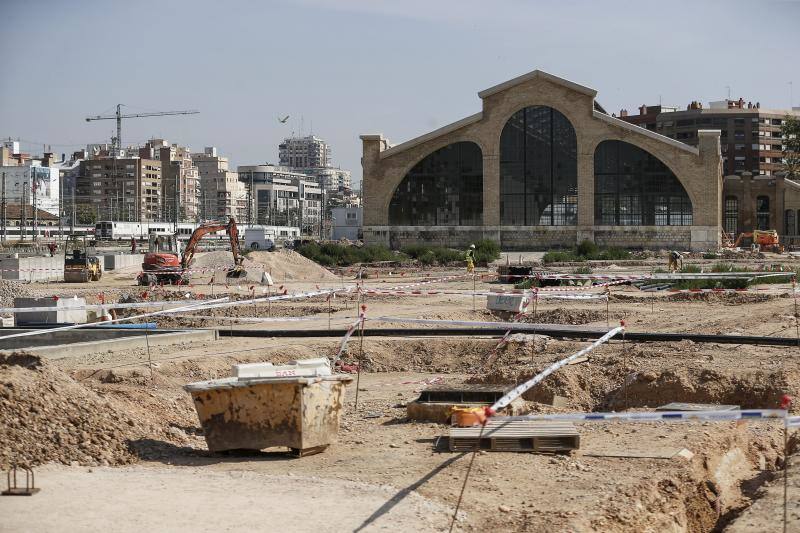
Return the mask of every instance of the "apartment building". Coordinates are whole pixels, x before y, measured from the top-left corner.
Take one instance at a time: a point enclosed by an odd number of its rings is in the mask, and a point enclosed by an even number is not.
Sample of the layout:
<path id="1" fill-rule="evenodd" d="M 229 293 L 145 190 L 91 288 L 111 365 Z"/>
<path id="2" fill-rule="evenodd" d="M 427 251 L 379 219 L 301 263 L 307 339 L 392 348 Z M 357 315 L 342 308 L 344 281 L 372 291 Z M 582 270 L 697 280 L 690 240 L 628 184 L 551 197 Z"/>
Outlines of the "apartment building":
<path id="1" fill-rule="evenodd" d="M 247 193 L 243 183 L 239 181 L 237 173 L 229 169 L 229 159 L 218 154 L 216 147 L 205 147 L 204 152 L 191 154 L 192 160 L 197 169 L 200 187 L 200 195 L 198 208 L 201 220 L 215 219 L 220 220 L 233 216 L 238 220 L 244 220 L 247 213 Z"/>
<path id="2" fill-rule="evenodd" d="M 81 161 L 80 166 L 80 173 L 76 180 L 76 202 L 87 216 L 96 220 L 111 220 L 140 222 L 160 220 L 162 203 L 162 167 L 160 159 L 133 157 L 120 158 L 112 157 L 103 157 Z"/>
<path id="3" fill-rule="evenodd" d="M 721 146 L 723 161 L 723 175 L 740 175 L 744 172 L 749 172 L 754 176 L 771 176 L 781 169 L 783 147 L 781 129 L 783 122 L 788 115 L 800 118 L 800 112 L 796 110 L 763 109 L 759 102 L 746 102 L 741 98 L 737 100 L 724 100 L 710 103 L 706 109 L 701 102 L 691 102 L 684 111 L 658 106 L 641 106 L 638 115 L 630 115 L 622 109 L 619 118 L 692 146 L 697 146 L 699 139 L 698 134 L 700 130 L 717 129 L 721 131 Z"/>
<path id="4" fill-rule="evenodd" d="M 313 177 L 285 167 L 268 165 L 237 166 L 239 178 L 250 192 L 251 204 L 250 215 L 246 220 L 259 224 L 278 225 L 295 225 L 307 232 L 317 230 L 324 215 L 325 191 Z"/>
<path id="5" fill-rule="evenodd" d="M 13 164 L 0 166 L 0 187 L 6 201 L 35 207 L 57 216 L 59 215 L 60 181 L 60 173 L 58 168 L 48 166 L 40 160 L 34 159 L 29 159 L 22 165 Z"/>
<path id="6" fill-rule="evenodd" d="M 279 156 L 280 166 L 289 168 L 293 171 L 314 177 L 316 182 L 327 191 L 334 191 L 351 188 L 351 171 L 332 166 L 331 159 L 331 148 L 325 140 L 312 135 L 311 136 L 286 138 L 279 146 Z"/>
<path id="7" fill-rule="evenodd" d="M 163 139 L 152 139 L 146 143 L 144 148 L 139 150 L 140 156 L 160 160 L 162 164 L 162 220 L 169 221 L 193 222 L 198 219 L 199 211 L 200 183 L 198 169 L 194 164 L 189 147 L 172 144 Z"/>

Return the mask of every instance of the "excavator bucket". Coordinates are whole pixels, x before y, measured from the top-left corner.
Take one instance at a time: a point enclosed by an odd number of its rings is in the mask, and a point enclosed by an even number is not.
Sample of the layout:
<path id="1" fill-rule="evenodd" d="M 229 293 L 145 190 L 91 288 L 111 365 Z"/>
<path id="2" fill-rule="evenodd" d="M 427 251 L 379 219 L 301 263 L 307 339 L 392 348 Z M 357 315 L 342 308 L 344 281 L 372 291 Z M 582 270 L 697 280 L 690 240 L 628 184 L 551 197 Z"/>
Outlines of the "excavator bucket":
<path id="1" fill-rule="evenodd" d="M 248 273 L 243 267 L 239 265 L 230 270 L 226 274 L 226 278 L 242 278 L 247 277 Z"/>

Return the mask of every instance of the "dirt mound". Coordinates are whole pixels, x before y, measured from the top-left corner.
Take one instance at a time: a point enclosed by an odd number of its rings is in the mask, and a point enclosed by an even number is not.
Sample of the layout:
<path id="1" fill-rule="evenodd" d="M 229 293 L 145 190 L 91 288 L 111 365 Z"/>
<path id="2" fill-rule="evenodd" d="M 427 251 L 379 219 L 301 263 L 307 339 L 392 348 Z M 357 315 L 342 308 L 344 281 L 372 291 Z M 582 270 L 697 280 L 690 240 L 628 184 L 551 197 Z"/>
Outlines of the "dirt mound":
<path id="1" fill-rule="evenodd" d="M 286 280 L 333 281 L 341 279 L 328 270 L 311 260 L 291 250 L 279 250 L 274 252 L 258 251 L 251 252 L 247 255 L 248 259 L 262 266 L 266 272 L 270 274 L 275 282 Z"/>
<path id="2" fill-rule="evenodd" d="M 559 308 L 543 311 L 538 311 L 535 315 L 530 312 L 519 321 L 527 323 L 563 324 L 576 325 L 581 325 L 606 320 L 606 311 L 577 309 L 567 309 Z M 613 313 L 611 318 L 614 318 Z"/>
<path id="3" fill-rule="evenodd" d="M 186 435 L 177 435 L 169 416 L 160 421 L 162 414 L 142 396 L 130 399 L 130 406 L 121 401 L 111 400 L 76 381 L 37 356 L 21 353 L 0 356 L 0 434 L 4 443 L 0 448 L 0 468 L 4 469 L 14 462 L 21 464 L 36 465 L 51 462 L 70 464 L 74 462 L 84 465 L 117 465 L 135 462 L 139 455 L 140 443 L 157 440 L 186 443 Z M 110 377 L 106 382 L 114 382 Z"/>

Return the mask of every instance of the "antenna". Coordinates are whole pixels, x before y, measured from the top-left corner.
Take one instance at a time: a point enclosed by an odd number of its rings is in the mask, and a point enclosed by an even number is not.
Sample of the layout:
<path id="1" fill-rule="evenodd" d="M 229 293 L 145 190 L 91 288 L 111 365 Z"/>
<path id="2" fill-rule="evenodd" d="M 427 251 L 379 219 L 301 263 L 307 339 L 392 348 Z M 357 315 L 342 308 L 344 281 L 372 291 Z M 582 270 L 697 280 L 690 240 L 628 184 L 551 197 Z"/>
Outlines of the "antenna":
<path id="1" fill-rule="evenodd" d="M 728 85 L 726 85 L 727 91 L 727 99 L 730 100 L 731 96 L 731 87 Z"/>

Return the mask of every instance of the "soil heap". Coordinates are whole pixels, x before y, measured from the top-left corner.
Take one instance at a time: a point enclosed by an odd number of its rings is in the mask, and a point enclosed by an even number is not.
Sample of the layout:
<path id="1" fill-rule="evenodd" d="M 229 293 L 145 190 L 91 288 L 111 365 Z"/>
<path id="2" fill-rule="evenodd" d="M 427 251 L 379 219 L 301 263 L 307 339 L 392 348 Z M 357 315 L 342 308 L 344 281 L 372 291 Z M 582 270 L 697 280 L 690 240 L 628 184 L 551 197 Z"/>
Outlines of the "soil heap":
<path id="1" fill-rule="evenodd" d="M 36 356 L 19 352 L 0 356 L 0 434 L 2 438 L 0 449 L 0 468 L 6 469 L 13 463 L 32 466 L 49 462 L 114 465 L 134 462 L 136 457 L 129 448 L 128 441 L 141 437 L 137 422 L 114 408 L 109 402 Z"/>
<path id="2" fill-rule="evenodd" d="M 264 270 L 270 274 L 275 282 L 286 280 L 331 281 L 340 280 L 337 276 L 315 262 L 294 251 L 282 249 L 273 252 L 259 251 L 252 252 L 247 255 L 249 259 L 263 266 Z"/>

